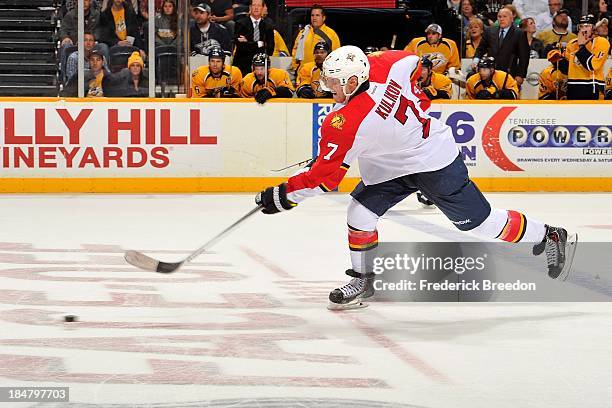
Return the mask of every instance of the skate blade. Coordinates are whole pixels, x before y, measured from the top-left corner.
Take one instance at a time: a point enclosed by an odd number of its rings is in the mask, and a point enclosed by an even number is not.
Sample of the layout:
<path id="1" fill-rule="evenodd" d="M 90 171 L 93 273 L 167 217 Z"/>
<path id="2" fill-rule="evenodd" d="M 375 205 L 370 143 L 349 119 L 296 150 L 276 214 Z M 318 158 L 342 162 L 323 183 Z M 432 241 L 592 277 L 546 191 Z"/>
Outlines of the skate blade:
<path id="1" fill-rule="evenodd" d="M 578 242 L 578 237 L 577 233 L 572 235 L 568 237 L 565 250 L 565 263 L 560 275 L 558 278 L 562 281 L 566 281 L 571 271 L 573 261 L 575 253 L 577 248 Z"/>
<path id="2" fill-rule="evenodd" d="M 349 303 L 343 304 L 338 304 L 331 302 L 329 302 L 327 308 L 332 311 L 336 311 L 351 310 L 360 309 L 368 307 L 369 304 L 365 302 L 362 300 L 356 300 L 354 301 Z"/>

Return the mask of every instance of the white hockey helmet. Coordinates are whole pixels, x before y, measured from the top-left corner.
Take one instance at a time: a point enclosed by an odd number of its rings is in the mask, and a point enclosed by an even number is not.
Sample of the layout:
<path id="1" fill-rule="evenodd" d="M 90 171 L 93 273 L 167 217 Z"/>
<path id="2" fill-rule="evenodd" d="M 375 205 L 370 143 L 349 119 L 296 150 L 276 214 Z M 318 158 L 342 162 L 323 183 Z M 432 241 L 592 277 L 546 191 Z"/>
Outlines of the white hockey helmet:
<path id="1" fill-rule="evenodd" d="M 361 49 L 355 46 L 348 45 L 340 47 L 329 54 L 323 62 L 320 86 L 325 91 L 331 91 L 325 84 L 325 79 L 338 79 L 343 87 L 347 84 L 349 79 L 354 76 L 358 79 L 358 85 L 356 89 L 369 78 L 370 65 L 366 55 Z M 346 88 L 344 88 L 346 96 L 350 96 L 354 91 L 350 93 L 346 93 Z"/>

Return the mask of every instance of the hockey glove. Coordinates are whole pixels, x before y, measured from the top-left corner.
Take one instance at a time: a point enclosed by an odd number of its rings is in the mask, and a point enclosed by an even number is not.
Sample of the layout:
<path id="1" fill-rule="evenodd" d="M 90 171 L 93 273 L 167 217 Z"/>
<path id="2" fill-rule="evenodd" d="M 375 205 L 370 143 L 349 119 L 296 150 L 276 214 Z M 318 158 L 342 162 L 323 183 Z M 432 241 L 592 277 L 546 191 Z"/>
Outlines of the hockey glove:
<path id="1" fill-rule="evenodd" d="M 261 205 L 263 214 L 273 214 L 293 209 L 297 204 L 292 202 L 287 199 L 286 190 L 286 183 L 283 183 L 275 187 L 270 187 L 259 193 L 257 195 L 255 199 L 256 204 Z"/>
<path id="2" fill-rule="evenodd" d="M 489 90 L 484 89 L 480 91 L 475 95 L 475 99 L 487 100 L 496 98 L 496 95 L 493 94 L 488 91 Z"/>
<path id="3" fill-rule="evenodd" d="M 222 98 L 234 98 L 238 97 L 234 88 L 232 87 L 226 87 L 221 89 L 220 96 Z"/>
<path id="4" fill-rule="evenodd" d="M 277 87 L 276 90 L 276 97 L 279 98 L 292 98 L 293 96 L 293 92 L 287 87 Z"/>
<path id="5" fill-rule="evenodd" d="M 516 95 L 515 94 L 512 90 L 507 89 L 503 89 L 499 91 L 499 95 L 500 99 L 508 99 L 512 100 L 516 99 Z"/>
<path id="6" fill-rule="evenodd" d="M 608 90 L 605 95 L 605 99 L 608 100 L 612 100 L 612 90 Z"/>
<path id="7" fill-rule="evenodd" d="M 431 100 L 435 99 L 435 96 L 432 91 L 433 88 L 426 88 L 422 89 L 426 96 Z"/>
<path id="8" fill-rule="evenodd" d="M 255 97 L 256 102 L 260 104 L 263 104 L 269 99 L 273 96 L 270 90 L 266 88 L 264 88 L 256 92 Z"/>
<path id="9" fill-rule="evenodd" d="M 301 87 L 300 87 L 296 95 L 300 98 L 310 99 L 314 99 L 316 95 L 314 91 L 311 86 L 305 85 Z"/>

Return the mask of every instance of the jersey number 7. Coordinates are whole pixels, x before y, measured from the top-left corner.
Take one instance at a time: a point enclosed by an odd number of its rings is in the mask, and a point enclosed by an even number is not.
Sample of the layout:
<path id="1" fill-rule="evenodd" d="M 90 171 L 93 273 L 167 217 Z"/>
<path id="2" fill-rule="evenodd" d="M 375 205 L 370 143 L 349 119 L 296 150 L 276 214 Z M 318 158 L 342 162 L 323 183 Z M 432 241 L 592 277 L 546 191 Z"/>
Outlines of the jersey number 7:
<path id="1" fill-rule="evenodd" d="M 430 129 L 431 119 L 422 118 L 413 101 L 408 99 L 402 95 L 400 95 L 400 102 L 397 110 L 394 116 L 403 126 L 408 121 L 408 117 L 406 113 L 409 107 L 416 118 L 420 122 L 423 127 L 423 134 L 422 138 L 425 139 L 429 136 Z"/>

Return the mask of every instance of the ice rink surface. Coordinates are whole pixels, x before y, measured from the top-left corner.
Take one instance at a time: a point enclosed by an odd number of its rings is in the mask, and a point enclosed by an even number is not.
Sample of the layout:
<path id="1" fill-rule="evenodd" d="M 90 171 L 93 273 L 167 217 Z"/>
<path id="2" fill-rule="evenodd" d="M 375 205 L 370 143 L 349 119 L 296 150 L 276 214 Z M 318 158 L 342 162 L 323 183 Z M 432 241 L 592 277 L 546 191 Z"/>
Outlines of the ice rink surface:
<path id="1" fill-rule="evenodd" d="M 332 312 L 326 309 L 328 291 L 347 281 L 344 270 L 349 267 L 345 223 L 346 195 L 332 194 L 302 203 L 296 210 L 275 216 L 257 215 L 216 247 L 214 253 L 204 255 L 175 274 L 165 275 L 137 270 L 123 262 L 124 249 L 138 249 L 170 261 L 179 259 L 253 208 L 253 195 L 183 195 L 149 196 L 91 195 L 0 196 L 0 386 L 70 386 L 70 406 L 173 407 L 321 407 L 518 408 L 611 407 L 612 395 L 612 303 L 372 303 L 369 308 L 346 312 Z M 494 206 L 522 211 L 535 218 L 579 232 L 581 241 L 612 241 L 612 194 L 487 194 Z M 456 230 L 437 210 L 423 210 L 412 196 L 388 213 L 379 225 L 380 241 L 447 241 L 475 239 Z M 67 404 L 0 404 L 4 406 L 61 407 Z M 77 314 L 79 322 L 64 323 L 65 314 Z"/>

